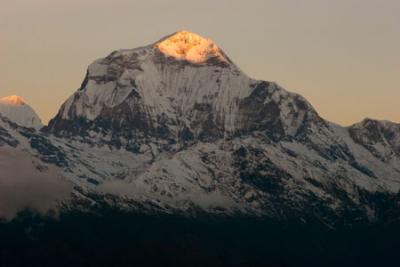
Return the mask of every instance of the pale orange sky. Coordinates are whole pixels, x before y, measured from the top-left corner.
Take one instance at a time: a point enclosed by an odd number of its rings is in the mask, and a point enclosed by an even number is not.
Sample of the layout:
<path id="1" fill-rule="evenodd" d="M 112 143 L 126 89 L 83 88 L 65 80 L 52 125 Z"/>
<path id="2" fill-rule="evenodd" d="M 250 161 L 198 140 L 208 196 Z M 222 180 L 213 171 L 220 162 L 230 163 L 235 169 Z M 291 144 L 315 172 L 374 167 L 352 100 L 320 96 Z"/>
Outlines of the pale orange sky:
<path id="1" fill-rule="evenodd" d="M 186 29 L 212 39 L 250 76 L 255 78 L 276 81 L 287 89 L 301 94 L 307 98 L 324 118 L 345 125 L 351 124 L 367 117 L 400 122 L 400 1 L 396 0 L 248 0 L 244 1 L 212 0 L 193 1 L 187 0 L 143 0 L 0 0 L 0 97 L 12 94 L 18 94 L 27 100 L 39 114 L 45 123 L 55 115 L 59 107 L 79 86 L 84 77 L 88 65 L 97 58 L 103 57 L 118 48 L 132 48 L 149 44 L 177 30 Z"/>

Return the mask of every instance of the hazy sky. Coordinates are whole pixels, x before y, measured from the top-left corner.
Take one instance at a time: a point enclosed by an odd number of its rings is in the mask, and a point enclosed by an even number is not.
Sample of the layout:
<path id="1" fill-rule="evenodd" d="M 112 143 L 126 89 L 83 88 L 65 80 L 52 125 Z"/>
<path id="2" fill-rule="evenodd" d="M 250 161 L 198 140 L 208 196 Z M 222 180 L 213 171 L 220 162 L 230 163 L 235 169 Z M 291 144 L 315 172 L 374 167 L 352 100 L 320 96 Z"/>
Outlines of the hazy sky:
<path id="1" fill-rule="evenodd" d="M 400 0 L 245 0 L 236 1 L 220 0 L 142 0 L 0 0 L 0 96 L 18 94 L 27 100 L 45 121 L 54 116 L 60 106 L 79 86 L 84 77 L 87 65 L 97 58 L 102 57 L 119 48 L 132 48 L 152 43 L 164 36 L 181 29 L 187 29 L 212 39 L 250 76 L 277 82 L 289 90 L 302 94 L 310 101 L 324 118 L 346 125 L 368 117 L 400 121 Z"/>

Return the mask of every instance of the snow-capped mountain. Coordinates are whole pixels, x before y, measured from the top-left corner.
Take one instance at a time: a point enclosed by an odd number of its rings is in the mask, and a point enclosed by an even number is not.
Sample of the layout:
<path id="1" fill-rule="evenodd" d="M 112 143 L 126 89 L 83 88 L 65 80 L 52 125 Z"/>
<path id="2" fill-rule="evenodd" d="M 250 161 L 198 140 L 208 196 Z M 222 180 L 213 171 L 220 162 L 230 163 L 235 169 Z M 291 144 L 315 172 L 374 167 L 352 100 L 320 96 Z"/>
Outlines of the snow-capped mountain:
<path id="1" fill-rule="evenodd" d="M 44 165 L 57 166 L 66 178 L 80 189 L 74 196 L 96 201 L 93 195 L 111 198 L 113 205 L 129 208 L 145 207 L 168 212 L 191 212 L 199 209 L 207 212 L 231 214 L 236 212 L 285 218 L 295 216 L 306 219 L 312 217 L 328 222 L 335 220 L 367 220 L 379 218 L 397 205 L 396 199 L 400 186 L 399 124 L 368 120 L 347 128 L 329 122 L 320 117 L 314 108 L 300 95 L 287 91 L 273 82 L 254 80 L 242 72 L 214 42 L 193 33 L 182 31 L 166 37 L 153 44 L 135 49 L 118 50 L 90 65 L 82 85 L 62 106 L 56 116 L 40 134 L 15 125 L 0 127 L 0 145 L 13 147 L 18 150 L 28 151 Z"/>
<path id="2" fill-rule="evenodd" d="M 49 124 L 49 131 L 60 136 L 79 135 L 88 137 L 92 133 L 100 134 L 103 142 L 120 142 L 124 147 L 139 148 L 143 140 L 157 140 L 171 144 L 189 142 L 195 140 L 205 141 L 231 138 L 257 130 L 266 132 L 275 139 L 280 139 L 286 136 L 295 136 L 303 125 L 313 120 L 322 122 L 309 103 L 300 96 L 287 92 L 274 83 L 254 80 L 245 75 L 214 43 L 195 34 L 183 31 L 172 35 L 152 45 L 136 49 L 115 51 L 107 57 L 96 61 L 89 66 L 86 78 L 79 90 L 65 102 L 58 114 Z"/>
<path id="3" fill-rule="evenodd" d="M 36 113 L 21 97 L 14 95 L 6 97 L 0 98 L 0 114 L 5 117 L 17 124 L 25 127 L 39 129 L 43 126 L 40 119 Z"/>

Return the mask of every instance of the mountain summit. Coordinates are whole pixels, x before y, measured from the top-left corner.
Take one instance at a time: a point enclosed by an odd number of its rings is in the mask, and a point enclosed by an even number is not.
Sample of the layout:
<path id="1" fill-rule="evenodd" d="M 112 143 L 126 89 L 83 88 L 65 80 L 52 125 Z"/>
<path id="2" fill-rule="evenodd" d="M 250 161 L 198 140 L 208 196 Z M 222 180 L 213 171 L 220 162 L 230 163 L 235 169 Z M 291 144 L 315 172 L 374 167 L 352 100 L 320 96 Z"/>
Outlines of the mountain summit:
<path id="1" fill-rule="evenodd" d="M 224 54 L 216 44 L 211 40 L 200 36 L 194 33 L 186 31 L 179 31 L 169 36 L 164 38 L 155 44 L 155 47 L 167 56 L 172 57 L 179 60 L 185 60 L 195 64 L 201 64 L 205 63 L 210 60 L 216 60 L 222 62 L 228 63 L 230 60 L 226 58 Z"/>
<path id="2" fill-rule="evenodd" d="M 12 95 L 6 97 L 0 98 L 0 115 L 21 126 L 31 128 L 39 129 L 43 126 L 40 119 L 34 110 L 28 105 L 26 103 L 22 98 L 16 95 Z"/>
<path id="3" fill-rule="evenodd" d="M 20 97 L 16 95 L 11 95 L 6 97 L 0 98 L 0 102 L 1 104 L 16 105 L 24 105 L 25 103 L 25 101 Z"/>

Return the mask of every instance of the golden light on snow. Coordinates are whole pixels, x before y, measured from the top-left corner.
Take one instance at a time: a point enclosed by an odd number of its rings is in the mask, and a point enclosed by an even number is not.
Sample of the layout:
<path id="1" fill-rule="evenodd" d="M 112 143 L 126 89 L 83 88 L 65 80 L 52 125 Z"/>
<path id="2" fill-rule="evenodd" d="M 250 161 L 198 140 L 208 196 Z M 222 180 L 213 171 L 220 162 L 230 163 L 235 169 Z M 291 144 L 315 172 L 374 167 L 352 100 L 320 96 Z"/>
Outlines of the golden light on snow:
<path id="1" fill-rule="evenodd" d="M 0 98 L 0 103 L 12 105 L 24 105 L 25 103 L 25 101 L 20 97 L 16 95 L 11 95 L 6 97 Z"/>
<path id="2" fill-rule="evenodd" d="M 194 33 L 186 31 L 180 31 L 167 37 L 154 45 L 158 49 L 167 56 L 175 58 L 179 60 L 185 60 L 197 64 L 205 63 L 208 59 L 213 58 L 217 58 L 222 61 L 226 63 L 226 60 L 218 46 L 211 40 L 200 36 Z"/>

